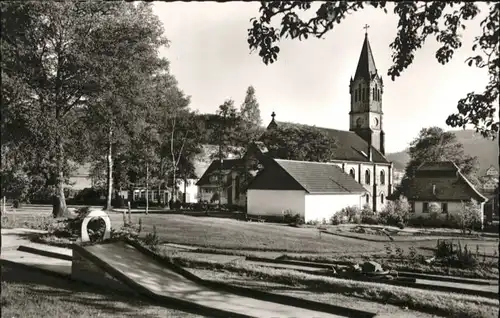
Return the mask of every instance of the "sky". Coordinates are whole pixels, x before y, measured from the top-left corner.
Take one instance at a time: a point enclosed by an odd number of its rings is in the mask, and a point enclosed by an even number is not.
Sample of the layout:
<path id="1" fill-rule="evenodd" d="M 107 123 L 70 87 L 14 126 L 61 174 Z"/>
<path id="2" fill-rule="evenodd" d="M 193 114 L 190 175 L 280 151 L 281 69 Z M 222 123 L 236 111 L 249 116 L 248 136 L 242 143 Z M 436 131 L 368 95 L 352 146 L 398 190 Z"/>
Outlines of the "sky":
<path id="1" fill-rule="evenodd" d="M 250 19 L 259 15 L 260 2 L 154 2 L 153 10 L 164 25 L 165 35 L 170 41 L 169 48 L 161 48 L 160 55 L 169 59 L 171 70 L 185 94 L 191 96 L 191 108 L 202 113 L 214 113 L 225 100 L 231 98 L 238 109 L 244 99 L 247 87 L 251 85 L 255 88 L 264 125 L 269 123 L 273 110 L 278 121 L 286 121 L 343 130 L 348 130 L 350 105 L 349 82 L 355 71 L 364 38 L 364 25 L 369 24 L 368 35 L 376 66 L 384 81 L 383 109 L 387 153 L 404 150 L 424 127 L 437 126 L 450 130 L 445 121 L 449 114 L 455 113 L 458 100 L 473 91 L 481 92 L 488 81 L 487 70 L 467 66 L 464 60 L 472 54 L 473 39 L 480 34 L 481 15 L 467 25 L 462 37 L 463 47 L 456 51 L 451 61 L 445 65 L 438 63 L 434 55 L 440 45 L 431 37 L 416 54 L 412 65 L 393 81 L 386 74 L 392 63 L 390 44 L 397 35 L 397 16 L 389 10 L 388 14 L 370 7 L 349 16 L 321 39 L 310 37 L 304 41 L 281 39 L 278 61 L 273 64 L 265 65 L 257 52 L 251 53 L 247 41 L 247 30 L 251 25 Z"/>

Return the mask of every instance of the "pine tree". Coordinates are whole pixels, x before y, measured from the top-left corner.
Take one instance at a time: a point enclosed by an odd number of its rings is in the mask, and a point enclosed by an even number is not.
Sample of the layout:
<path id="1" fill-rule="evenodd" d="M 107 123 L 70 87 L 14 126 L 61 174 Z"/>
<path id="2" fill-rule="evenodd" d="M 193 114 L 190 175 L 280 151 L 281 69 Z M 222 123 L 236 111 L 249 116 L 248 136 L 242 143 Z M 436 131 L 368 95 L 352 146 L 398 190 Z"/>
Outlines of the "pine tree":
<path id="1" fill-rule="evenodd" d="M 245 99 L 242 105 L 241 104 L 240 112 L 242 119 L 250 124 L 251 128 L 258 128 L 262 123 L 262 118 L 261 120 L 259 105 L 256 98 L 255 94 L 255 90 L 253 86 L 249 86 L 247 90 Z"/>

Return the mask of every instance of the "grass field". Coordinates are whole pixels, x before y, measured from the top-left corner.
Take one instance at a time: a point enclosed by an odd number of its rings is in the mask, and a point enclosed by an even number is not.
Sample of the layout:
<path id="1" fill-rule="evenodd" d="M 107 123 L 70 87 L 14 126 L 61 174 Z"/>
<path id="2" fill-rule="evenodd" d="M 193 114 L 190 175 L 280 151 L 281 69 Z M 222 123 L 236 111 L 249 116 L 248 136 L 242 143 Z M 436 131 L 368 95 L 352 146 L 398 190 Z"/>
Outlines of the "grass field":
<path id="1" fill-rule="evenodd" d="M 239 221 L 231 219 L 208 217 L 196 217 L 172 214 L 168 215 L 156 214 L 149 215 L 132 215 L 132 221 L 136 224 L 141 217 L 143 232 L 152 232 L 154 225 L 161 240 L 167 242 L 216 248 L 277 251 L 306 252 L 316 253 L 321 252 L 353 252 L 366 253 L 379 251 L 384 247 L 355 239 L 324 235 L 320 237 L 317 229 L 307 228 L 296 228 L 285 225 L 271 224 Z M 122 215 L 112 214 L 112 224 L 123 224 Z"/>
<path id="2" fill-rule="evenodd" d="M 137 300 L 132 297 L 126 297 L 122 295 L 114 295 L 80 284 L 51 276 L 35 271 L 30 271 L 19 268 L 14 268 L 10 265 L 2 264 L 1 301 L 2 317 L 14 318 L 42 318 L 46 317 L 69 318 L 79 317 L 83 318 L 92 317 L 139 317 L 202 318 L 203 316 L 196 315 L 181 311 L 154 305 L 146 302 Z"/>

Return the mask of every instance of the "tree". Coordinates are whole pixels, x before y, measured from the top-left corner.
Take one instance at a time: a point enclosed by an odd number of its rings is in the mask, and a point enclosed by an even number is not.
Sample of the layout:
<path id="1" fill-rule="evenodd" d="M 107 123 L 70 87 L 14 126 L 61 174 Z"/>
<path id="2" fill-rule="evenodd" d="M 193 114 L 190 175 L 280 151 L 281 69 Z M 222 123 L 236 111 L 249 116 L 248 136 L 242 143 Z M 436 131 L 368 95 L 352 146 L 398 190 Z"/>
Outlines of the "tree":
<path id="1" fill-rule="evenodd" d="M 326 162 L 332 158 L 336 147 L 336 143 L 335 139 L 315 127 L 280 127 L 268 130 L 261 136 L 261 140 L 267 147 L 271 156 L 275 158 L 306 161 Z"/>
<path id="2" fill-rule="evenodd" d="M 249 86 L 246 93 L 245 99 L 241 106 L 240 111 L 241 116 L 243 121 L 249 124 L 249 128 L 254 129 L 260 127 L 262 121 L 259 106 L 255 94 L 255 90 L 253 86 Z"/>
<path id="3" fill-rule="evenodd" d="M 387 73 L 394 81 L 413 61 L 415 52 L 421 49 L 428 36 L 435 36 L 441 46 L 436 53 L 437 61 L 442 64 L 449 62 L 456 50 L 461 47 L 461 33 L 465 28 L 464 21 L 475 20 L 480 12 L 479 4 L 475 2 L 444 2 L 440 1 L 426 2 L 401 1 L 394 4 L 394 12 L 399 18 L 397 37 L 390 46 L 393 51 L 392 58 L 394 63 Z M 321 38 L 349 15 L 368 6 L 383 10 L 387 14 L 386 1 L 360 1 L 352 2 L 340 1 L 322 2 L 314 16 L 308 19 L 300 19 L 299 12 L 311 10 L 312 2 L 308 1 L 261 1 L 260 17 L 252 19 L 252 27 L 248 29 L 248 42 L 251 50 L 258 50 L 265 64 L 276 62 L 280 50 L 276 42 L 283 38 L 306 39 L 310 36 Z M 467 59 L 468 65 L 488 69 L 489 82 L 482 93 L 471 92 L 457 102 L 458 112 L 449 116 L 445 123 L 452 127 L 465 127 L 471 123 L 483 136 L 495 138 L 498 134 L 499 124 L 497 113 L 500 79 L 499 37 L 500 23 L 500 3 L 488 3 L 488 16 L 481 22 L 482 34 L 476 37 L 472 49 L 480 53 Z M 281 15 L 281 29 L 273 26 L 273 19 Z"/>
<path id="4" fill-rule="evenodd" d="M 468 156 L 464 152 L 463 145 L 456 140 L 456 135 L 451 132 L 446 132 L 442 129 L 438 127 L 423 128 L 417 137 L 411 142 L 409 150 L 410 160 L 405 169 L 405 175 L 395 195 L 403 194 L 407 193 L 409 183 L 413 176 L 416 169 L 425 162 L 442 161 L 453 161 L 460 169 L 463 174 L 474 184 L 479 184 L 475 174 L 477 170 L 477 158 Z"/>
<path id="5" fill-rule="evenodd" d="M 27 119 L 27 128 L 33 135 L 42 136 L 36 144 L 37 150 L 45 151 L 54 181 L 56 190 L 53 212 L 54 216 L 64 216 L 67 212 L 64 191 L 68 157 L 67 148 L 70 143 L 68 130 L 70 126 L 73 111 L 87 105 L 96 95 L 101 94 L 111 86 L 133 85 L 133 83 L 117 82 L 118 77 L 112 70 L 121 69 L 124 80 L 129 79 L 126 67 L 138 63 L 144 66 L 148 65 L 150 55 L 166 42 L 161 36 L 163 32 L 159 23 L 152 16 L 150 5 L 119 2 L 72 2 L 2 2 L 2 70 L 10 82 L 18 84 L 17 95 L 22 97 L 18 99 L 17 107 L 25 107 L 20 111 Z M 125 67 L 125 73 L 122 67 L 116 67 L 116 62 Z M 132 58 L 132 60 L 125 61 L 119 58 Z M 154 62 L 151 67 L 157 66 Z"/>

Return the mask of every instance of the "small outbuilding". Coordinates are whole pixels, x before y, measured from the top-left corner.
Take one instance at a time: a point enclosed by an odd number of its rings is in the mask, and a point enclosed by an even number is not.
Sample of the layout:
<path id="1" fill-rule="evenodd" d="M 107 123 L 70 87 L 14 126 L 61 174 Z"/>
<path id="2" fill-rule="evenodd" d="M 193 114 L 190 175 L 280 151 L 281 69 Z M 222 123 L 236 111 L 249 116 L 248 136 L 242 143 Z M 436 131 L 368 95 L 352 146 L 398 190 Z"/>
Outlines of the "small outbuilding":
<path id="1" fill-rule="evenodd" d="M 351 206 L 362 207 L 362 196 L 367 192 L 365 188 L 335 164 L 277 159 L 272 159 L 265 167 L 253 180 L 248 186 L 247 195 L 247 211 L 250 216 L 279 217 L 287 213 L 294 215 L 299 214 L 306 222 L 328 220 L 336 213 L 346 207 Z"/>

